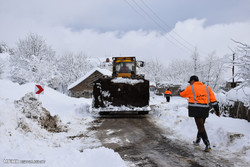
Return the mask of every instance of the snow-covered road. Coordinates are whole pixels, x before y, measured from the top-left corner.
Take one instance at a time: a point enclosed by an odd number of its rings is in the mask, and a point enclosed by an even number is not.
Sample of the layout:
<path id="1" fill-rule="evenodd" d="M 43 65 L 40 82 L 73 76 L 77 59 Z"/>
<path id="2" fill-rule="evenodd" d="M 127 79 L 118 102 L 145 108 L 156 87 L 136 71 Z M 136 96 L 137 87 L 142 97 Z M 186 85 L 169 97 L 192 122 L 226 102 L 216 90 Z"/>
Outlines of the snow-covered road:
<path id="1" fill-rule="evenodd" d="M 129 166 L 150 166 L 164 167 L 179 166 L 223 166 L 227 167 L 229 166 L 233 166 L 234 162 L 228 160 L 224 158 L 213 153 L 206 153 L 200 148 L 187 143 L 181 139 L 172 139 L 173 134 L 170 132 L 157 127 L 153 121 L 152 115 L 142 116 L 137 116 L 127 117 L 126 115 L 118 116 L 113 117 L 111 116 L 103 118 L 98 118 L 96 122 L 95 120 L 92 125 L 95 129 L 96 132 L 93 137 L 96 136 L 101 142 L 104 147 L 110 148 L 114 150 L 119 153 L 122 158 L 127 161 Z"/>

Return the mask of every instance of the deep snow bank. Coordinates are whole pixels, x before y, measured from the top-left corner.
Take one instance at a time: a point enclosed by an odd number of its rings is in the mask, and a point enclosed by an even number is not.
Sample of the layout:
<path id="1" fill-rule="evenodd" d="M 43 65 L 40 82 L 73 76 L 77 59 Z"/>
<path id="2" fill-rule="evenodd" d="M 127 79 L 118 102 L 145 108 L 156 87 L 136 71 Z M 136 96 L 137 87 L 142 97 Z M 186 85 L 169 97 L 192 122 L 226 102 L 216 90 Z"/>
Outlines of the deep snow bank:
<path id="1" fill-rule="evenodd" d="M 40 96 L 34 95 L 35 84 L 31 83 L 20 86 L 7 80 L 0 80 L 0 106 L 1 110 L 0 115 L 0 166 L 12 166 L 18 164 L 18 166 L 38 166 L 36 165 L 55 167 L 59 166 L 63 167 L 74 166 L 90 166 L 94 167 L 101 166 L 109 166 L 114 167 L 121 166 L 125 166 L 124 162 L 119 155 L 119 154 L 108 148 L 100 147 L 101 145 L 97 139 L 89 138 L 87 133 L 92 133 L 87 131 L 88 123 L 93 120 L 93 119 L 88 112 L 88 108 L 90 104 L 89 100 L 72 98 L 61 94 L 49 88 L 45 87 L 45 94 Z M 75 137 L 73 136 L 84 136 L 82 137 Z"/>
<path id="2" fill-rule="evenodd" d="M 89 106 L 91 103 L 91 99 L 79 98 L 72 98 L 63 94 L 60 93 L 48 87 L 44 87 L 44 94 L 40 95 L 36 95 L 36 99 L 37 97 L 42 103 L 44 108 L 45 108 L 50 112 L 52 116 L 57 115 L 59 115 L 62 121 L 66 123 L 74 118 L 77 114 L 76 111 L 78 111 L 81 113 L 77 115 L 79 116 L 89 116 L 88 112 Z M 19 100 L 27 93 L 31 92 L 35 92 L 35 83 L 30 83 L 22 85 L 17 84 L 12 82 L 8 80 L 0 80 L 0 97 L 12 101 Z"/>

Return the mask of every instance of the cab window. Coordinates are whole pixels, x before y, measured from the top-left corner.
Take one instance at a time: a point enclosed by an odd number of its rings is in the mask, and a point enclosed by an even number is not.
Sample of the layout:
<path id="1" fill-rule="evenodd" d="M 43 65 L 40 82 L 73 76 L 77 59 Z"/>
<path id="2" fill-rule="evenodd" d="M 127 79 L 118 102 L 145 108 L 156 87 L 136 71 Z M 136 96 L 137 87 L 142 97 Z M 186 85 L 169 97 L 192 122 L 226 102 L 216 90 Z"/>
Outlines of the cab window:
<path id="1" fill-rule="evenodd" d="M 133 62 L 120 62 L 116 64 L 116 71 L 119 73 L 131 73 L 129 72 L 133 71 Z"/>

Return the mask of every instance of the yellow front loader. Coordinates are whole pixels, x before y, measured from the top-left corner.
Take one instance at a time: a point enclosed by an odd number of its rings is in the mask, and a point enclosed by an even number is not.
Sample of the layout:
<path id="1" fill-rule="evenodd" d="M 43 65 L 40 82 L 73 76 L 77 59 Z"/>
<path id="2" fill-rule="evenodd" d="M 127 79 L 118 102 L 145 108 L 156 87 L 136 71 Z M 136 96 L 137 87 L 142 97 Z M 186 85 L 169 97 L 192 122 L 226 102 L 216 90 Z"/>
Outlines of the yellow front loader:
<path id="1" fill-rule="evenodd" d="M 108 114 L 112 112 L 118 113 L 121 112 L 132 112 L 140 114 L 146 114 L 150 111 L 149 102 L 149 81 L 144 79 L 143 75 L 137 75 L 136 67 L 144 67 L 144 62 L 140 61 L 137 62 L 135 57 L 113 57 L 113 69 L 112 78 L 107 77 L 99 79 L 94 83 L 93 92 L 93 100 L 92 109 L 100 114 Z"/>

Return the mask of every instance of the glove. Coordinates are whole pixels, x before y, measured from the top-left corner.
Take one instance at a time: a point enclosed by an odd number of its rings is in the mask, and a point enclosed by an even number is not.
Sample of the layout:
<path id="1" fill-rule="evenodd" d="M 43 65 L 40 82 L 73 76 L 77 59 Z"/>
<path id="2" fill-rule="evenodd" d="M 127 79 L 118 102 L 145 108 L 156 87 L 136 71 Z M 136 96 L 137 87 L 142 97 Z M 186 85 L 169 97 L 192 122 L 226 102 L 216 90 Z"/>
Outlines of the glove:
<path id="1" fill-rule="evenodd" d="M 215 111 L 215 113 L 219 118 L 221 114 L 220 115 L 220 111 Z"/>
<path id="2" fill-rule="evenodd" d="M 184 90 L 178 89 L 176 92 L 178 95 Z"/>

